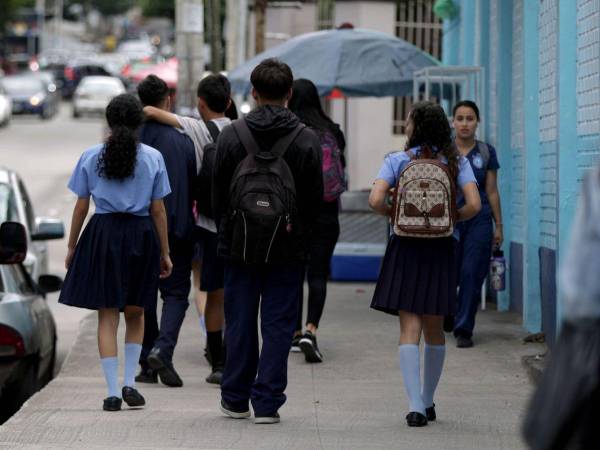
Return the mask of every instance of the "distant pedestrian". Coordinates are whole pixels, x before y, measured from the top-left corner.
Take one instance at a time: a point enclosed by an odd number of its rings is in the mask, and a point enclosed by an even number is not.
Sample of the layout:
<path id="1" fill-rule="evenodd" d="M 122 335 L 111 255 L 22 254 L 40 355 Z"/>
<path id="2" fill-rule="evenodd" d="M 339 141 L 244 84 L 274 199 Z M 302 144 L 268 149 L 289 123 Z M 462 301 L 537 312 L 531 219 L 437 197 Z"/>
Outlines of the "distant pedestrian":
<path id="1" fill-rule="evenodd" d="M 223 292 L 224 280 L 224 272 L 223 263 L 217 257 L 217 230 L 213 215 L 210 192 L 206 192 L 212 187 L 210 182 L 195 193 L 196 201 L 197 217 L 195 233 L 198 245 L 197 254 L 201 258 L 200 269 L 200 290 L 207 292 L 206 303 L 204 310 L 204 320 L 207 336 L 207 356 L 212 367 L 206 381 L 212 384 L 220 384 L 224 365 L 223 331 L 224 323 L 224 296 Z M 229 81 L 224 75 L 210 75 L 202 79 L 197 88 L 199 119 L 176 115 L 164 110 L 150 106 L 144 107 L 144 112 L 148 118 L 182 129 L 193 140 L 196 153 L 196 163 L 197 173 L 204 174 L 201 170 L 205 162 L 205 148 L 209 145 L 213 145 L 223 127 L 232 122 L 225 114 L 231 106 L 231 90 Z"/>
<path id="2" fill-rule="evenodd" d="M 436 419 L 434 394 L 442 372 L 445 355 L 445 339 L 443 331 L 443 317 L 454 313 L 457 280 L 454 239 L 459 236 L 455 229 L 453 235 L 446 237 L 409 237 L 392 234 L 389 240 L 372 302 L 371 307 L 392 315 L 400 315 L 400 329 L 399 361 L 410 405 L 406 419 L 409 426 L 423 426 Z M 408 138 L 405 151 L 390 154 L 385 158 L 370 194 L 369 204 L 378 213 L 389 217 L 392 208 L 387 201 L 389 191 L 397 186 L 398 180 L 411 161 L 426 158 L 442 163 L 450 172 L 450 183 L 460 188 L 459 195 L 464 195 L 465 205 L 456 212 L 458 221 L 467 220 L 476 215 L 481 206 L 474 174 L 466 158 L 460 156 L 452 140 L 451 130 L 445 112 L 439 105 L 429 102 L 420 102 L 413 106 L 407 119 L 406 133 Z M 422 181 L 411 191 L 402 191 L 402 206 L 404 214 L 425 218 L 426 225 L 436 216 L 447 214 L 444 203 L 434 204 L 419 189 L 426 190 L 431 187 L 430 181 Z M 425 339 L 423 384 L 421 388 L 419 344 L 422 332 Z"/>
<path id="3" fill-rule="evenodd" d="M 289 103 L 289 109 L 306 125 L 317 134 L 321 143 L 324 195 L 313 229 L 309 249 L 309 257 L 303 277 L 299 299 L 299 311 L 295 335 L 292 344 L 292 351 L 302 351 L 307 362 L 314 363 L 322 362 L 323 356 L 317 345 L 316 333 L 323 313 L 327 292 L 327 281 L 330 270 L 330 261 L 340 233 L 339 217 L 340 196 L 346 189 L 344 152 L 345 140 L 339 125 L 335 124 L 323 111 L 316 86 L 311 81 L 304 79 L 294 80 L 292 96 Z M 305 277 L 308 282 L 308 310 L 306 322 L 306 332 L 302 334 L 303 287 Z"/>
<path id="4" fill-rule="evenodd" d="M 454 324 L 454 333 L 457 347 L 466 348 L 474 346 L 472 338 L 482 285 L 489 272 L 490 260 L 493 247 L 499 248 L 503 241 L 503 230 L 500 200 L 497 184 L 497 172 L 500 167 L 495 149 L 492 145 L 476 140 L 476 133 L 480 118 L 479 109 L 474 102 L 466 100 L 456 104 L 453 109 L 453 125 L 455 132 L 455 142 L 460 154 L 468 160 L 477 180 L 482 209 L 476 216 L 471 219 L 458 224 L 460 239 L 457 244 L 457 266 L 460 271 L 456 314 Z"/>
<path id="5" fill-rule="evenodd" d="M 196 177 L 196 165 L 194 145 L 191 139 L 179 130 L 149 119 L 140 129 L 140 142 L 159 150 L 163 157 L 172 191 L 164 200 L 167 215 L 169 244 L 173 266 L 171 276 L 160 281 L 159 288 L 163 302 L 160 329 L 157 320 L 157 307 L 156 300 L 147 306 L 145 313 L 145 328 L 144 343 L 140 359 L 141 371 L 135 381 L 155 383 L 159 377 L 163 384 L 173 387 L 180 387 L 184 384 L 173 364 L 174 351 L 189 302 L 188 298 L 191 288 L 191 268 L 193 245 L 192 235 L 194 224 L 191 193 L 192 185 Z M 168 85 L 155 75 L 149 75 L 138 86 L 137 91 L 143 106 L 153 106 L 165 111 L 171 110 Z"/>
<path id="6" fill-rule="evenodd" d="M 171 192 L 162 154 L 156 150 L 138 142 L 136 133 L 143 120 L 142 109 L 138 100 L 130 94 L 122 94 L 112 99 L 106 110 L 106 116 L 111 132 L 105 143 L 94 146 L 83 153 L 67 186 L 78 196 L 74 210 L 65 265 L 68 270 L 59 300 L 60 303 L 83 308 L 98 310 L 98 343 L 102 366 L 108 388 L 108 397 L 104 400 L 103 409 L 109 411 L 121 410 L 122 399 L 131 407 L 144 406 L 145 400 L 135 388 L 135 370 L 141 353 L 144 330 L 144 308 L 156 300 L 159 278 L 169 277 L 172 267 L 169 252 L 166 215 L 162 199 Z M 120 392 L 118 381 L 117 335 L 120 311 L 124 311 L 126 324 L 125 341 L 125 369 L 123 387 Z M 80 231 L 88 212 L 90 195 L 96 206 L 96 210 L 80 237 Z"/>
<path id="7" fill-rule="evenodd" d="M 280 420 L 278 411 L 287 398 L 284 393 L 287 383 L 287 361 L 296 324 L 301 277 L 306 258 L 310 229 L 314 223 L 323 195 L 320 142 L 314 132 L 306 128 L 286 106 L 292 92 L 293 76 L 289 66 L 275 59 L 269 59 L 260 63 L 251 74 L 252 94 L 258 106 L 245 117 L 223 129 L 218 141 L 217 157 L 214 174 L 214 202 L 216 218 L 219 223 L 219 255 L 225 259 L 225 310 L 227 354 L 222 386 L 221 410 L 233 419 L 250 417 L 249 402 L 253 404 L 255 423 L 276 423 Z M 258 318 L 260 313 L 262 348 L 259 353 Z"/>

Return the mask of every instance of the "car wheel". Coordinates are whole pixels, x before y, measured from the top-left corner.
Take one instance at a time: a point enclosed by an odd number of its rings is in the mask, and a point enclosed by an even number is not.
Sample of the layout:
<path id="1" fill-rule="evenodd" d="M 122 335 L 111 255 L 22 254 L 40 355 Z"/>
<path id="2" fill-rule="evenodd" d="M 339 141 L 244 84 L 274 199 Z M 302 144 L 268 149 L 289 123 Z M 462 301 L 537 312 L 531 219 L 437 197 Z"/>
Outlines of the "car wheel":
<path id="1" fill-rule="evenodd" d="M 3 408 L 6 407 L 6 409 L 15 412 L 20 408 L 23 403 L 39 390 L 39 385 L 37 375 L 37 360 L 29 360 L 28 362 L 22 378 L 15 383 L 9 386 L 3 391 L 2 400 Z"/>
<path id="2" fill-rule="evenodd" d="M 81 117 L 81 113 L 78 110 L 74 108 L 72 114 L 73 118 L 79 118 Z"/>

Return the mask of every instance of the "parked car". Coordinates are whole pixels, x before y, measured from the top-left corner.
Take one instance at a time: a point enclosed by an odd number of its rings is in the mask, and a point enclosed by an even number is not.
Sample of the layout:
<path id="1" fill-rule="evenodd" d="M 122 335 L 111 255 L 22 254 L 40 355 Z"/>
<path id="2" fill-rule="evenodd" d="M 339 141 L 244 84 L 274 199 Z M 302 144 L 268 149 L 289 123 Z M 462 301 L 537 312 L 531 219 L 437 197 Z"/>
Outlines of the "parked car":
<path id="1" fill-rule="evenodd" d="M 79 84 L 85 77 L 92 76 L 111 76 L 112 74 L 105 68 L 103 64 L 96 63 L 92 61 L 85 60 L 83 61 L 76 61 L 67 65 L 64 70 L 64 84 L 62 92 L 64 98 L 71 98 L 73 95 Z"/>
<path id="2" fill-rule="evenodd" d="M 0 227 L 0 423 L 9 417 L 32 395 L 53 378 L 56 359 L 56 325 L 50 309 L 45 300 L 45 293 L 59 290 L 62 282 L 60 278 L 49 275 L 42 276 L 37 284 L 32 280 L 22 264 L 27 253 L 27 234 L 24 226 L 16 222 L 4 222 Z"/>
<path id="3" fill-rule="evenodd" d="M 84 113 L 103 113 L 111 99 L 118 95 L 126 92 L 126 88 L 119 78 L 106 76 L 90 76 L 83 79 L 76 90 L 73 99 L 73 117 L 78 118 Z"/>
<path id="4" fill-rule="evenodd" d="M 9 169 L 0 167 L 0 223 L 7 221 L 15 221 L 24 225 L 27 233 L 28 251 L 23 264 L 27 271 L 36 282 L 41 275 L 48 272 L 48 257 L 47 240 L 60 239 L 64 237 L 64 224 L 59 220 L 51 218 L 37 217 L 35 213 L 30 197 L 22 180 L 17 173 Z"/>
<path id="5" fill-rule="evenodd" d="M 6 93 L 0 82 L 0 126 L 4 126 L 8 125 L 11 119 L 12 115 L 12 101 L 10 97 Z"/>
<path id="6" fill-rule="evenodd" d="M 47 119 L 56 113 L 56 105 L 48 92 L 45 84 L 40 78 L 29 73 L 7 76 L 2 79 L 2 85 L 7 94 L 12 100 L 12 114 L 31 114 L 38 115 L 43 119 Z"/>

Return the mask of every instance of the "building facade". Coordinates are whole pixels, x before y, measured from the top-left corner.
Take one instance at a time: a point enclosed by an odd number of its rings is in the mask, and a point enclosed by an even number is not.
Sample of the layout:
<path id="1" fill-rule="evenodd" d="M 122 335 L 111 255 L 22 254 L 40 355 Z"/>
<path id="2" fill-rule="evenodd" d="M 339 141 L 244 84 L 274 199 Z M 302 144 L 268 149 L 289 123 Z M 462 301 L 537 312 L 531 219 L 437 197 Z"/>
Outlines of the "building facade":
<path id="1" fill-rule="evenodd" d="M 571 222 L 575 212 L 580 183 L 587 170 L 600 160 L 600 0 L 453 0 L 459 8 L 458 15 L 444 22 L 443 62 L 448 65 L 484 67 L 486 83 L 485 136 L 498 150 L 500 162 L 499 183 L 502 197 L 505 240 L 504 246 L 509 258 L 509 281 L 507 289 L 498 299 L 498 308 L 522 311 L 524 327 L 531 332 L 544 331 L 552 342 L 561 321 L 561 288 L 557 272 L 569 241 Z"/>

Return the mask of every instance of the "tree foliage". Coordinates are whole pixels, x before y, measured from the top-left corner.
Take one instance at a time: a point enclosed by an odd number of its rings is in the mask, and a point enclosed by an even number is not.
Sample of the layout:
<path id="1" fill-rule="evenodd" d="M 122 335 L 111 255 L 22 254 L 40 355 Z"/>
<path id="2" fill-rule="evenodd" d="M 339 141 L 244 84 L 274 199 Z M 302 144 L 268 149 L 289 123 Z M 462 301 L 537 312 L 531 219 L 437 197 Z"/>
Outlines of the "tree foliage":
<path id="1" fill-rule="evenodd" d="M 141 0 L 139 3 L 142 8 L 143 15 L 147 17 L 167 17 L 173 19 L 175 18 L 175 0 Z"/>

